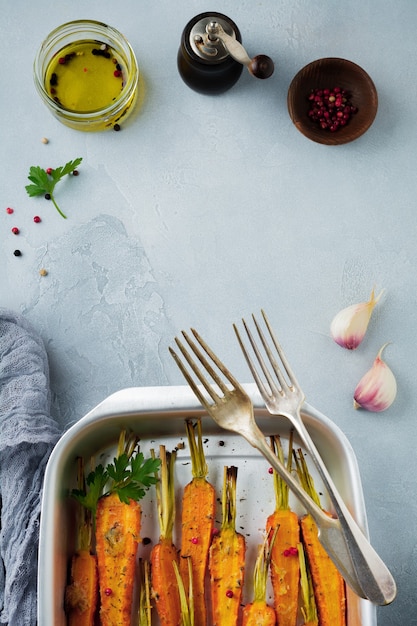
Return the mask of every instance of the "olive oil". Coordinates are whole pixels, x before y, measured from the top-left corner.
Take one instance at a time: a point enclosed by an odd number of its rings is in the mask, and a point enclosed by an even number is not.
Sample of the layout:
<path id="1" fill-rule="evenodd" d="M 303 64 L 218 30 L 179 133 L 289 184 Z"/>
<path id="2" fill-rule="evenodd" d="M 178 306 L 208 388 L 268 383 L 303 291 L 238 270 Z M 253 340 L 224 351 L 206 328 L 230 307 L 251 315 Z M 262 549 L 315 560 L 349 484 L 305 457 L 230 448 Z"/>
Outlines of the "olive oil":
<path id="1" fill-rule="evenodd" d="M 116 102 L 124 87 L 126 65 L 110 46 L 95 40 L 88 41 L 84 40 L 69 44 L 57 52 L 51 60 L 46 70 L 45 77 L 45 88 L 50 97 L 60 106 L 66 110 L 76 113 L 92 113 L 109 107 Z"/>

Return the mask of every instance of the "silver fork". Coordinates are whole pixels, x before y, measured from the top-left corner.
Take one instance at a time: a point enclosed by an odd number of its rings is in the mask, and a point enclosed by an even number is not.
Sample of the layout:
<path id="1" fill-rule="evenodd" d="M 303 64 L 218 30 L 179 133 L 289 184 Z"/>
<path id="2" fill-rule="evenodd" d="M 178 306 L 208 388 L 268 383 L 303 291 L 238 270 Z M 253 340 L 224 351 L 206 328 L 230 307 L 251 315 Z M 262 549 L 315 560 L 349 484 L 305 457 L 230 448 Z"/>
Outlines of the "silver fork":
<path id="1" fill-rule="evenodd" d="M 169 348 L 170 352 L 182 373 L 201 404 L 218 425 L 227 430 L 235 432 L 242 436 L 267 459 L 270 464 L 284 480 L 316 522 L 319 532 L 319 539 L 347 583 L 355 593 L 361 597 L 369 597 L 363 588 L 363 582 L 359 581 L 356 569 L 353 564 L 347 542 L 339 519 L 331 518 L 322 511 L 281 463 L 268 444 L 262 432 L 255 422 L 252 401 L 237 380 L 222 363 L 196 331 L 192 329 L 193 334 L 199 345 L 185 332 L 182 333 L 187 344 L 213 382 L 211 384 L 197 364 L 190 352 L 179 338 L 174 339 L 189 368 L 185 364 L 173 349 Z M 366 551 L 373 550 L 362 535 L 361 547 Z M 372 601 L 380 601 L 382 597 L 378 594 Z M 382 603 L 388 603 L 385 596 Z M 196 383 L 195 376 L 201 384 Z M 224 376 L 225 380 L 221 377 L 220 373 Z"/>
<path id="2" fill-rule="evenodd" d="M 396 595 L 395 581 L 386 566 L 371 546 L 346 506 L 302 420 L 301 409 L 306 397 L 297 381 L 264 311 L 261 310 L 264 322 L 276 351 L 277 356 L 283 367 L 280 367 L 260 325 L 254 315 L 252 318 L 264 351 L 275 376 L 272 375 L 247 323 L 241 320 L 263 375 L 263 379 L 241 338 L 237 326 L 233 325 L 239 344 L 248 364 L 261 395 L 270 414 L 287 417 L 297 432 L 305 448 L 311 456 L 327 490 L 344 535 L 351 562 L 355 570 L 357 580 L 365 596 L 376 604 L 384 605 L 393 601 Z"/>

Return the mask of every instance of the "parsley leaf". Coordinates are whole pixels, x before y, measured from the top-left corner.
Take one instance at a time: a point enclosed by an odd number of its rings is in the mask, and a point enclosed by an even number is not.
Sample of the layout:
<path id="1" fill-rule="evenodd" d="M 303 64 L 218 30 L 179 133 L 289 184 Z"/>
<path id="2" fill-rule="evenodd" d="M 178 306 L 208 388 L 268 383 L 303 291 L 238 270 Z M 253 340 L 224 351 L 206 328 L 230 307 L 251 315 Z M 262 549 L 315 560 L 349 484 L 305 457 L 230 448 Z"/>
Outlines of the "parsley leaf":
<path id="1" fill-rule="evenodd" d="M 158 482 L 157 474 L 160 464 L 160 460 L 151 458 L 145 459 L 142 452 L 137 451 L 136 454 L 129 455 L 124 452 L 105 467 L 99 465 L 87 477 L 85 489 L 73 489 L 70 494 L 86 508 L 96 513 L 98 500 L 103 496 L 115 493 L 119 496 L 120 501 L 128 504 L 131 499 L 137 501 L 143 498 L 150 486 Z"/>
<path id="2" fill-rule="evenodd" d="M 112 482 L 109 492 L 118 494 L 121 501 L 127 503 L 129 499 L 140 500 L 144 496 L 146 491 L 149 487 L 157 482 L 156 473 L 159 467 L 160 463 L 159 459 L 154 459 L 150 458 L 145 460 L 142 452 L 138 452 L 130 457 L 125 453 L 114 459 L 113 464 L 107 465 L 106 470 L 108 475 Z"/>
<path id="3" fill-rule="evenodd" d="M 102 494 L 106 484 L 108 481 L 108 474 L 101 464 L 87 476 L 86 483 L 86 489 L 73 489 L 71 495 L 86 508 L 93 512 L 95 515 L 98 501 Z"/>
<path id="4" fill-rule="evenodd" d="M 29 196 L 31 197 L 48 194 L 54 205 L 62 217 L 66 219 L 66 215 L 61 211 L 56 202 L 54 195 L 54 190 L 56 185 L 64 176 L 74 172 L 82 161 L 82 157 L 77 159 L 70 161 L 63 166 L 51 170 L 50 175 L 44 169 L 39 166 L 31 166 L 29 172 L 28 178 L 32 184 L 27 185 L 25 188 Z"/>

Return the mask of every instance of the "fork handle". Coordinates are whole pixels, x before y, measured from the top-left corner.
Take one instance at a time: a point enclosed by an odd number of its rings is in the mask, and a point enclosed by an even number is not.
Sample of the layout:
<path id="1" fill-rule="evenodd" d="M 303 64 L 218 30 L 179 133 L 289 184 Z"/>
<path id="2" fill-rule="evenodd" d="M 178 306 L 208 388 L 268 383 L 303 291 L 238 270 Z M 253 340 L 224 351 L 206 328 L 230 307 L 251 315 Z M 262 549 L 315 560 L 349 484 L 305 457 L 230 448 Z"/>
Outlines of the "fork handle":
<path id="1" fill-rule="evenodd" d="M 352 516 L 334 483 L 324 463 L 299 414 L 298 421 L 291 420 L 306 449 L 310 454 L 327 490 L 344 535 L 346 543 L 357 578 L 362 588 L 364 596 L 372 602 L 379 605 L 385 605 L 391 603 L 396 597 L 396 584 L 388 568 L 373 548 Z"/>

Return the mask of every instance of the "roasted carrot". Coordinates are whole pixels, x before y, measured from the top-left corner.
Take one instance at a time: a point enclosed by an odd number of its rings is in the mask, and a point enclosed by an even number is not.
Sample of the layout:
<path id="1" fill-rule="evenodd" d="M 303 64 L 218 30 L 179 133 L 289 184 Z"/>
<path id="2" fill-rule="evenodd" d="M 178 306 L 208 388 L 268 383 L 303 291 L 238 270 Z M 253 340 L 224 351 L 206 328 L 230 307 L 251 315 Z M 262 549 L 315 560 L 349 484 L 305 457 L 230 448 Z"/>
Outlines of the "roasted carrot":
<path id="1" fill-rule="evenodd" d="M 245 606 L 243 610 L 243 615 L 242 626 L 275 626 L 277 622 L 275 609 L 267 603 L 267 587 L 268 575 L 271 557 L 271 551 L 275 542 L 278 526 L 272 533 L 271 539 L 267 534 L 259 552 L 256 561 L 254 571 L 254 596 L 253 601 Z"/>
<path id="2" fill-rule="evenodd" d="M 94 519 L 91 511 L 78 504 L 77 513 L 77 543 L 76 552 L 72 559 L 71 564 L 70 584 L 66 589 L 66 608 L 68 619 L 68 626 L 94 626 L 98 603 L 98 577 L 96 556 L 92 552 L 92 540 Z M 78 486 L 80 490 L 85 490 L 84 462 L 82 458 L 78 458 Z"/>
<path id="3" fill-rule="evenodd" d="M 302 602 L 301 605 L 301 610 L 304 620 L 303 626 L 318 626 L 318 620 L 317 611 L 311 574 L 307 563 L 305 557 L 304 549 L 301 541 L 297 546 L 300 566 L 300 585 Z"/>
<path id="4" fill-rule="evenodd" d="M 274 605 L 277 616 L 278 626 L 295 626 L 297 622 L 299 586 L 299 578 L 300 574 L 297 545 L 300 540 L 300 528 L 297 514 L 289 508 L 289 488 L 280 476 L 274 471 L 273 475 L 275 499 L 275 511 L 268 517 L 266 525 L 267 533 L 279 527 L 279 532 L 271 552 L 271 578 L 274 596 Z M 273 436 L 271 440 L 271 447 L 283 464 L 285 463 L 284 455 L 279 436 Z M 292 460 L 292 437 L 290 437 L 287 464 L 287 469 L 291 472 Z"/>
<path id="5" fill-rule="evenodd" d="M 100 610 L 101 626 L 130 626 L 132 617 L 132 605 L 136 566 L 136 558 L 140 535 L 141 519 L 141 508 L 138 502 L 130 500 L 128 504 L 120 501 L 118 494 L 113 493 L 100 499 L 98 505 L 96 523 L 96 546 L 98 561 L 101 605 Z"/>
<path id="6" fill-rule="evenodd" d="M 173 563 L 178 563 L 178 552 L 173 542 L 173 529 L 175 517 L 175 497 L 174 468 L 176 456 L 176 451 L 168 452 L 162 444 L 160 448 L 161 472 L 160 483 L 156 486 L 160 532 L 159 542 L 151 550 L 151 566 L 152 596 L 155 600 L 156 609 L 162 626 L 179 626 L 181 622 L 181 613 L 179 592 Z"/>
<path id="7" fill-rule="evenodd" d="M 113 463 L 107 465 L 103 475 L 107 480 L 107 492 L 98 500 L 96 516 L 96 547 L 98 562 L 100 599 L 101 605 L 100 610 L 101 626 L 131 626 L 133 597 L 135 583 L 138 545 L 140 540 L 141 516 L 141 507 L 138 501 L 145 495 L 146 488 L 157 482 L 155 472 L 160 463 L 155 459 L 144 459 L 143 455 L 137 448 L 138 438 L 133 434 L 126 437 L 126 432 L 122 430 L 119 440 L 117 455 Z"/>
<path id="8" fill-rule="evenodd" d="M 216 507 L 216 496 L 214 487 L 207 481 L 208 469 L 203 449 L 201 420 L 197 420 L 197 442 L 192 420 L 185 420 L 190 451 L 193 478 L 184 488 L 182 502 L 182 538 L 179 568 L 180 574 L 186 589 L 188 585 L 188 574 L 190 562 L 192 572 L 195 621 L 198 626 L 205 626 L 207 622 L 207 616 L 205 592 L 205 582 L 209 549 L 211 541 Z"/>
<path id="9" fill-rule="evenodd" d="M 318 530 L 316 524 L 311 515 L 307 514 L 300 519 L 302 540 L 310 568 L 320 626 L 346 626 L 346 597 L 344 580 L 318 539 Z M 310 496 L 320 506 L 320 499 L 315 488 L 313 479 L 309 472 L 302 450 L 298 450 L 298 456 L 296 456 L 297 473 L 304 488 Z"/>
<path id="10" fill-rule="evenodd" d="M 219 534 L 214 536 L 212 542 L 209 553 L 210 586 L 213 626 L 236 626 L 239 618 L 239 609 L 241 602 L 245 568 L 245 556 L 246 546 L 244 536 L 236 531 L 236 491 L 237 467 L 224 467 L 224 476 L 222 494 L 222 522 Z"/>

